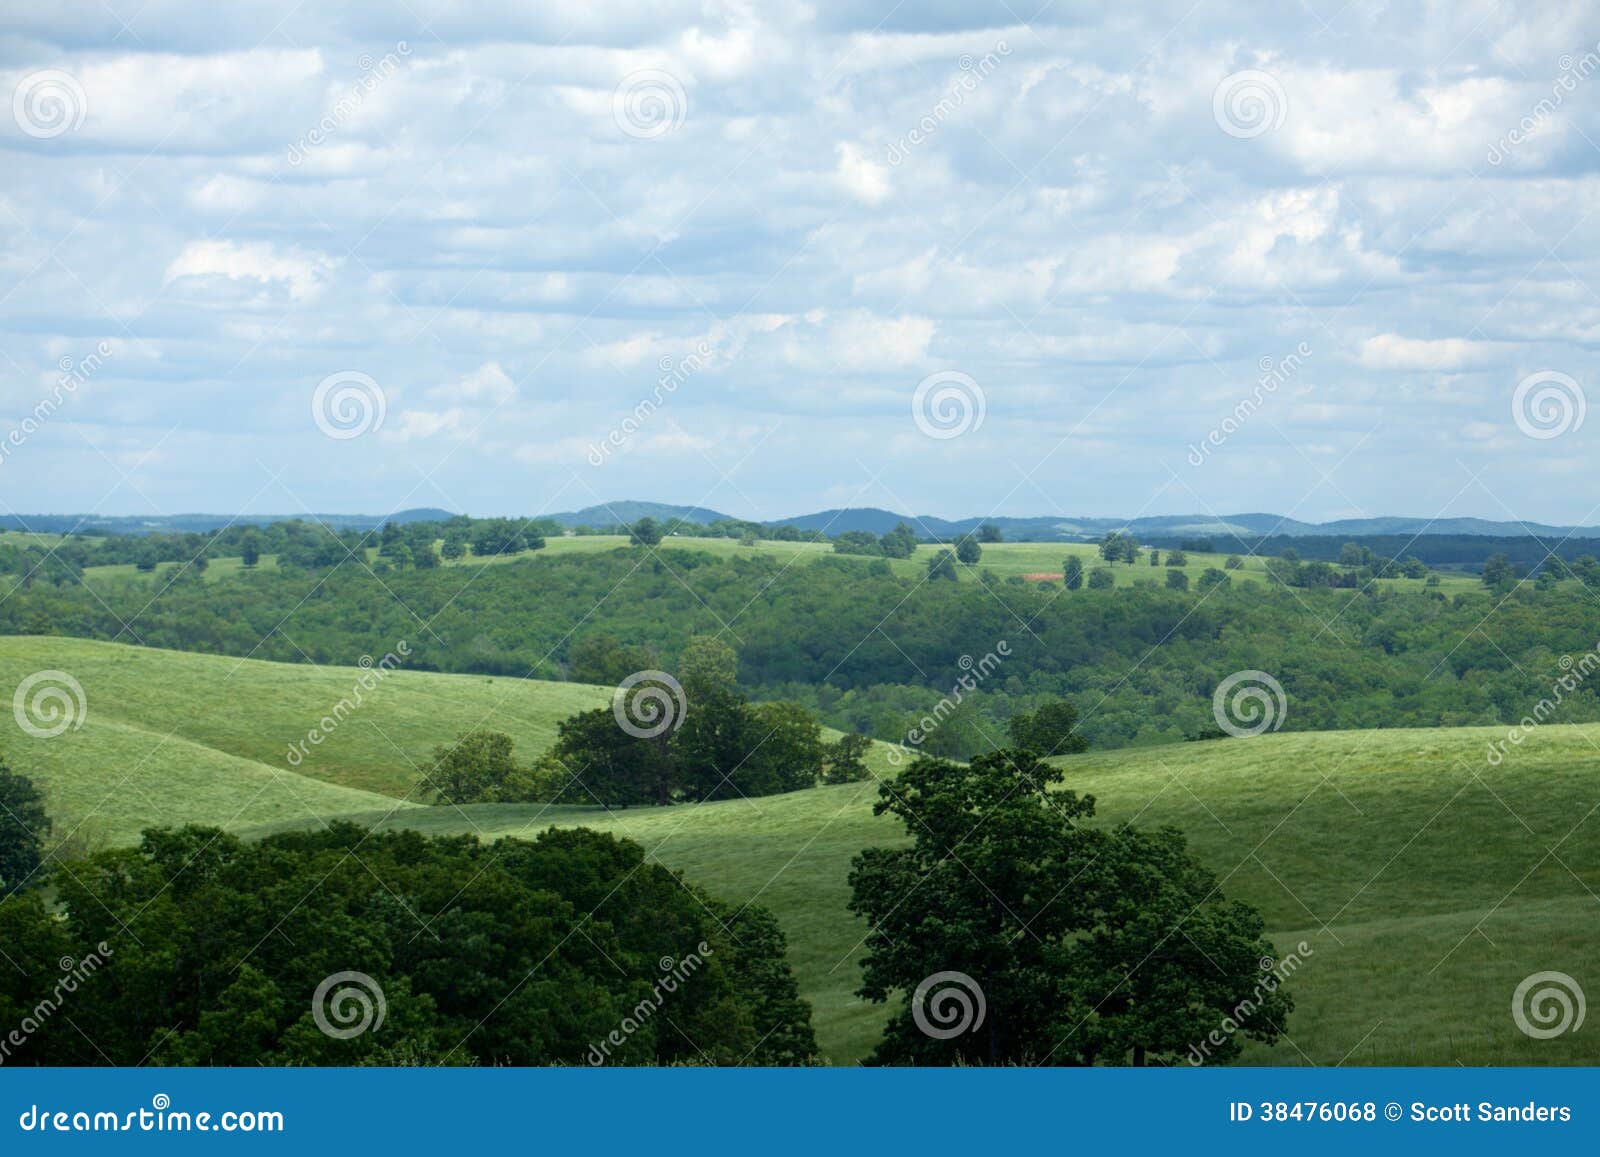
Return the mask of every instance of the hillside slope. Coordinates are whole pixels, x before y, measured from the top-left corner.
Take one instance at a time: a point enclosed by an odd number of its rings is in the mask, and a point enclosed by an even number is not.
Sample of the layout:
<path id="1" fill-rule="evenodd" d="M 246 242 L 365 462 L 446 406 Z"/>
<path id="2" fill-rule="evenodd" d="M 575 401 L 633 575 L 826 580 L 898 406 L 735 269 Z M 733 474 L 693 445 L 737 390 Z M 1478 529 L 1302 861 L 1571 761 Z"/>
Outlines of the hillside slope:
<path id="1" fill-rule="evenodd" d="M 1308 946 L 1291 988 L 1299 1006 L 1276 1049 L 1251 1046 L 1247 1061 L 1282 1064 L 1592 1064 L 1600 1062 L 1600 1034 L 1579 1032 L 1537 1041 L 1517 1030 L 1510 1015 L 1511 994 L 1526 976 L 1553 970 L 1600 992 L 1600 818 L 1600 725 L 1547 725 L 1493 762 L 1489 746 L 1505 734 L 1494 728 L 1298 733 L 1087 754 L 1062 759 L 1070 787 L 1096 796 L 1102 821 L 1179 825 L 1230 896 L 1258 906 L 1280 951 Z M 855 998 L 864 927 L 848 914 L 846 876 L 856 851 L 902 838 L 895 824 L 872 815 L 875 782 L 669 809 L 600 810 L 523 804 L 430 809 L 402 802 L 430 748 L 478 722 L 509 731 L 526 759 L 550 742 L 555 722 L 573 710 L 606 702 L 606 688 L 406 672 L 391 673 L 296 773 L 288 771 L 283 753 L 349 689 L 360 670 L 249 662 L 64 639 L 0 639 L 0 687 L 47 667 L 67 671 L 81 682 L 88 708 L 83 727 L 47 740 L 10 730 L 2 750 L 14 768 L 39 777 L 59 814 L 100 816 L 115 839 L 132 839 L 142 824 L 195 821 L 257 831 L 342 816 L 436 832 L 531 836 L 551 824 L 593 826 L 641 841 L 653 857 L 728 900 L 766 904 L 781 918 L 823 1048 L 835 1062 L 853 1062 L 871 1050 L 886 1011 Z M 879 774 L 889 771 L 880 745 L 871 761 Z"/>
<path id="2" fill-rule="evenodd" d="M 1076 756 L 1061 760 L 1072 788 L 1097 796 L 1102 820 L 1182 827 L 1229 897 L 1257 905 L 1280 952 L 1310 948 L 1290 988 L 1299 1005 L 1281 1045 L 1247 1048 L 1246 1061 L 1261 1064 L 1592 1064 L 1600 1062 L 1600 1035 L 1573 1032 L 1551 1040 L 1530 1040 L 1509 1015 L 1512 992 L 1527 975 L 1558 970 L 1600 988 L 1593 962 L 1600 958 L 1600 725 L 1543 727 L 1494 767 L 1485 756 L 1501 729 L 1411 730 L 1287 734 Z M 864 927 L 846 911 L 849 860 L 861 847 L 898 841 L 900 829 L 870 812 L 877 786 L 870 782 L 753 800 L 617 813 L 532 806 L 410 810 L 386 822 L 438 832 L 529 836 L 549 824 L 596 826 L 638 840 L 659 860 L 727 899 L 768 905 L 783 922 L 804 993 L 814 1006 L 819 1040 L 835 1062 L 856 1061 L 872 1048 L 886 1012 L 855 997 Z"/>
<path id="3" fill-rule="evenodd" d="M 611 690 L 584 685 L 408 671 L 401 665 L 385 673 L 357 668 L 276 663 L 65 638 L 0 637 L 0 687 L 14 687 L 30 673 L 52 668 L 70 674 L 84 689 L 89 725 L 104 719 L 143 729 L 158 739 L 167 734 L 224 754 L 322 782 L 403 799 L 415 789 L 433 747 L 477 726 L 510 733 L 521 756 L 532 757 L 553 743 L 556 723 L 574 712 L 608 703 Z M 14 766 L 25 766 L 35 749 L 65 740 L 34 740 L 17 730 L 5 749 Z M 320 724 L 343 699 L 356 708 L 329 730 Z M 290 761 L 291 746 L 303 743 L 305 752 L 297 766 Z M 304 742 L 315 727 L 325 736 L 318 745 Z M 359 688 L 363 679 L 377 684 L 369 690 Z"/>

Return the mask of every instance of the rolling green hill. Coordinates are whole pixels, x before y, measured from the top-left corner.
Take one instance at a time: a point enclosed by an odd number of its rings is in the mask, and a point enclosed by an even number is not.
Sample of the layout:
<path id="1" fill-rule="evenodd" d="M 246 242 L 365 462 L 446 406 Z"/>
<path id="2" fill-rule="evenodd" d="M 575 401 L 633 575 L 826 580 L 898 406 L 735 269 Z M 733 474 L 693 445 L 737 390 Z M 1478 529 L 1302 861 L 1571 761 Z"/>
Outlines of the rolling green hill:
<path id="1" fill-rule="evenodd" d="M 1004 542 L 984 546 L 981 561 L 974 567 L 959 568 L 960 581 L 975 581 L 978 571 L 986 570 L 1001 578 L 1026 576 L 1059 584 L 1064 558 L 1076 555 L 1087 571 L 1103 565 L 1096 545 L 1080 543 Z M 735 539 L 673 536 L 665 544 L 673 548 L 703 551 L 719 557 L 770 556 L 789 566 L 837 556 L 830 543 L 761 540 L 747 547 Z M 533 555 L 585 555 L 627 548 L 628 540 L 623 535 L 589 535 L 549 538 L 542 551 L 481 557 L 469 556 L 443 565 L 470 567 L 500 565 Z M 85 567 L 85 579 L 97 583 L 140 581 L 160 590 L 180 564 L 163 564 L 155 576 L 141 574 L 132 563 Z M 1150 567 L 1147 557 L 1133 567 L 1121 563 L 1111 568 L 1117 586 L 1126 588 L 1140 582 L 1164 585 L 1168 567 Z M 924 576 L 930 558 L 944 547 L 922 544 L 911 558 L 887 560 L 896 574 L 913 578 Z M 1185 569 L 1193 585 L 1207 569 L 1222 569 L 1229 555 L 1222 553 L 1188 552 Z M 1477 575 L 1440 573 L 1441 589 L 1450 594 L 1483 591 Z M 1236 581 L 1266 581 L 1266 558 L 1253 556 L 1242 558 L 1242 568 L 1229 574 Z M 209 583 L 238 575 L 243 562 L 234 556 L 213 560 L 203 578 Z M 1376 581 L 1380 588 L 1418 589 L 1418 581 L 1387 578 Z M 274 556 L 265 555 L 260 566 L 275 566 Z"/>
<path id="2" fill-rule="evenodd" d="M 1540 728 L 1495 766 L 1486 756 L 1500 729 L 1407 730 L 1286 734 L 1081 755 L 1063 759 L 1070 787 L 1096 795 L 1103 819 L 1177 824 L 1231 896 L 1259 906 L 1278 949 L 1310 948 L 1291 986 L 1299 1006 L 1279 1047 L 1247 1050 L 1249 1062 L 1288 1064 L 1593 1064 L 1600 1060 L 1600 1036 L 1579 1031 L 1548 1040 L 1529 1039 L 1511 1021 L 1511 992 L 1533 972 L 1561 971 L 1600 992 L 1600 724 Z M 40 778 L 55 809 L 72 817 L 103 816 L 114 839 L 129 839 L 142 823 L 196 821 L 258 831 L 339 815 L 442 833 L 531 834 L 551 824 L 601 827 L 640 841 L 652 856 L 730 901 L 762 903 L 779 916 L 825 1052 L 846 1064 L 870 1050 L 886 1012 L 854 998 L 863 927 L 846 912 L 848 863 L 861 846 L 898 839 L 894 825 L 872 816 L 873 782 L 689 807 L 621 811 L 518 805 L 430 808 L 403 802 L 430 747 L 479 722 L 511 732 L 525 758 L 548 742 L 559 717 L 606 700 L 605 688 L 404 672 L 392 673 L 299 770 L 290 772 L 284 753 L 360 677 L 361 671 L 248 662 L 61 639 L 0 639 L 0 686 L 43 668 L 66 670 L 81 682 L 89 709 L 82 729 L 45 740 L 10 730 L 3 751 L 15 769 Z"/>
<path id="3" fill-rule="evenodd" d="M 556 723 L 574 712 L 609 702 L 608 689 L 577 685 L 393 670 L 383 675 L 362 670 L 262 662 L 54 637 L 0 638 L 0 687 L 15 687 L 25 676 L 40 670 L 64 670 L 81 684 L 87 708 L 81 727 L 48 739 L 32 738 L 10 721 L 3 751 L 14 769 L 44 781 L 59 809 L 78 818 L 89 813 L 110 832 L 126 838 L 148 824 L 193 821 L 237 827 L 293 816 L 408 806 L 432 748 L 480 725 L 512 734 L 522 755 L 529 758 L 553 743 Z M 360 703 L 294 766 L 288 752 L 344 700 L 350 702 L 362 676 L 377 682 Z M 128 789 L 110 793 L 128 775 Z"/>

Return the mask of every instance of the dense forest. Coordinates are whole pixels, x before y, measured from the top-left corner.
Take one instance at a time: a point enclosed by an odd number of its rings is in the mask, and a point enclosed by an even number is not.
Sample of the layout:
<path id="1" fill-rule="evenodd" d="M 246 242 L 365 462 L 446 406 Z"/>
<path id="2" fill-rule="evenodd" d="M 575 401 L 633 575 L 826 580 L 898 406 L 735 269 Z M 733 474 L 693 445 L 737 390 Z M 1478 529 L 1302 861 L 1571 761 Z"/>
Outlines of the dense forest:
<path id="1" fill-rule="evenodd" d="M 0 633 L 61 634 L 285 661 L 349 664 L 408 639 L 414 668 L 611 683 L 644 668 L 672 669 L 692 636 L 721 636 L 738 654 L 738 686 L 753 698 L 798 701 L 835 726 L 895 740 L 964 678 L 967 684 L 923 750 L 962 756 L 988 748 L 1012 713 L 1063 696 L 1078 707 L 1082 733 L 1096 748 L 1171 741 L 1207 732 L 1212 691 L 1224 676 L 1246 668 L 1272 672 L 1288 693 L 1287 730 L 1490 724 L 1514 721 L 1560 677 L 1559 657 L 1590 650 L 1600 635 L 1600 598 L 1584 583 L 1514 584 L 1451 597 L 1419 584 L 1401 589 L 1292 588 L 1246 579 L 1203 592 L 1156 589 L 1078 590 L 989 578 L 977 583 L 922 582 L 892 574 L 885 560 L 829 556 L 796 568 L 766 557 L 720 558 L 692 550 L 620 548 L 581 556 L 532 555 L 493 567 L 398 569 L 375 575 L 366 566 L 267 567 L 208 583 L 190 573 L 94 584 L 33 585 L 0 602 Z M 1600 692 L 1580 686 L 1559 707 L 1563 720 L 1600 720 Z M 1004 641 L 1005 659 L 974 680 L 968 669 Z"/>
<path id="2" fill-rule="evenodd" d="M 13 965 L 0 973 L 0 1022 L 20 1028 L 6 1040 L 3 1063 L 63 1065 L 804 1064 L 816 1057 L 809 1007 L 798 997 L 781 932 L 770 914 L 753 904 L 734 910 L 645 858 L 638 844 L 583 829 L 547 831 L 531 841 L 377 833 L 338 820 L 317 833 L 286 833 L 249 843 L 212 828 L 148 831 L 139 847 L 99 853 L 56 877 L 56 905 L 34 890 L 0 903 L 0 938 Z M 671 1016 L 656 1016 L 665 992 L 671 995 Z"/>

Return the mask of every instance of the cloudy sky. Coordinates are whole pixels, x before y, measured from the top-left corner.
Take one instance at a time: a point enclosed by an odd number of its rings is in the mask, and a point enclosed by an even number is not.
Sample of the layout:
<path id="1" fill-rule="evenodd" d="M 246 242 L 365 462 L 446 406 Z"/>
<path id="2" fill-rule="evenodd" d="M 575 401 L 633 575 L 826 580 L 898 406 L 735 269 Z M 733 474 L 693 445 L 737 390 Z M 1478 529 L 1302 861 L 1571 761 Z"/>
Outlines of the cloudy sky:
<path id="1" fill-rule="evenodd" d="M 1583 418 L 1600 336 L 1600 8 L 1576 3 L 1242 4 L 964 3 L 531 3 L 430 0 L 345 5 L 177 0 L 61 0 L 8 8 L 0 22 L 0 314 L 0 507 L 9 512 L 383 511 L 430 504 L 478 514 L 552 512 L 623 497 L 700 504 L 753 518 L 864 504 L 935 514 L 1136 514 L 1270 510 L 1312 520 L 1367 514 L 1460 514 L 1595 523 L 1600 414 Z"/>

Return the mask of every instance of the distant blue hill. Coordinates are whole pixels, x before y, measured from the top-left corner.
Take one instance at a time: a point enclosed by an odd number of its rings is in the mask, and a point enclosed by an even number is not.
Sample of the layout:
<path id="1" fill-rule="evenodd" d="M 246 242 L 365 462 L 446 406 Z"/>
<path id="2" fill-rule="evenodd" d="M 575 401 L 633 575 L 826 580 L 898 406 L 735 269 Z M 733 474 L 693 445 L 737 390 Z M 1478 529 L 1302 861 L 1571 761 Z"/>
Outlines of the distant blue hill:
<path id="1" fill-rule="evenodd" d="M 568 527 L 583 526 L 604 527 L 633 522 L 648 516 L 660 521 L 676 519 L 702 524 L 730 520 L 732 516 L 698 506 L 684 506 L 633 500 L 623 500 L 589 506 L 580 510 L 549 515 L 551 520 Z"/>
<path id="2" fill-rule="evenodd" d="M 1506 537 L 1600 538 L 1600 527 L 1574 527 L 1469 518 L 1376 517 L 1311 523 L 1262 512 L 1221 515 L 1168 515 L 1130 519 L 1068 516 L 1003 516 L 950 519 L 927 515 L 906 515 L 879 508 L 865 507 L 826 510 L 769 521 L 766 525 L 821 531 L 832 537 L 850 530 L 882 535 L 904 520 L 921 537 L 948 539 L 975 531 L 984 522 L 994 522 L 1008 541 L 1095 541 L 1111 531 L 1126 531 L 1147 539 L 1184 537 L 1251 540 L 1263 537 L 1438 535 Z M 81 532 L 122 534 L 208 531 L 233 524 L 261 524 L 292 519 L 320 522 L 339 529 L 369 530 L 388 522 L 442 521 L 453 513 L 439 508 L 416 508 L 385 515 L 339 514 L 258 515 L 184 514 L 165 516 L 40 515 L 0 515 L 0 528 L 55 533 Z M 543 517 L 566 527 L 610 527 L 649 516 L 659 521 L 676 519 L 703 524 L 733 520 L 732 516 L 709 508 L 634 500 L 619 500 Z"/>
<path id="3" fill-rule="evenodd" d="M 931 516 L 908 516 L 874 507 L 824 511 L 778 520 L 773 525 L 789 525 L 808 530 L 823 530 L 831 536 L 857 529 L 880 535 L 904 520 L 923 536 L 949 538 L 972 532 L 985 521 L 999 526 L 1005 539 L 1013 541 L 1080 541 L 1099 538 L 1111 531 L 1127 531 L 1143 537 L 1173 537 L 1256 538 L 1267 535 L 1306 537 L 1310 536 L 1437 535 L 1600 537 L 1600 527 L 1572 527 L 1466 518 L 1379 517 L 1310 523 L 1267 513 L 1240 513 L 1216 517 L 1204 515 L 1153 516 L 1130 519 L 1056 516 L 971 518 L 952 520 Z"/>
<path id="4" fill-rule="evenodd" d="M 452 512 L 435 508 L 415 508 L 384 515 L 312 513 L 245 515 L 191 513 L 161 516 L 110 516 L 87 514 L 0 515 L 0 529 L 56 534 L 79 533 L 136 534 L 210 531 L 232 525 L 260 525 L 293 520 L 322 524 L 341 530 L 369 530 L 388 522 L 402 523 L 443 520 L 452 517 Z"/>

